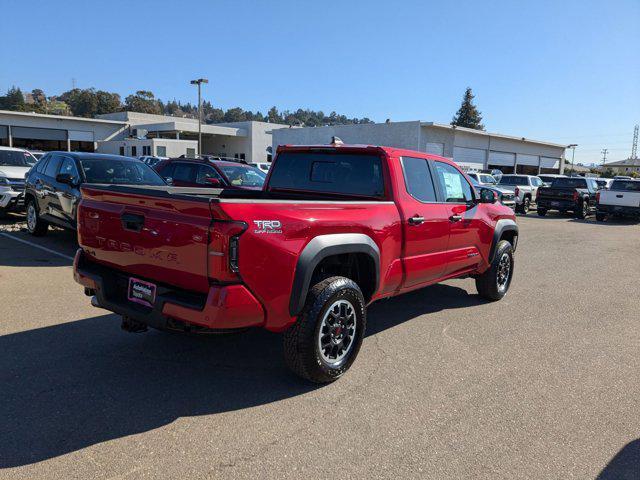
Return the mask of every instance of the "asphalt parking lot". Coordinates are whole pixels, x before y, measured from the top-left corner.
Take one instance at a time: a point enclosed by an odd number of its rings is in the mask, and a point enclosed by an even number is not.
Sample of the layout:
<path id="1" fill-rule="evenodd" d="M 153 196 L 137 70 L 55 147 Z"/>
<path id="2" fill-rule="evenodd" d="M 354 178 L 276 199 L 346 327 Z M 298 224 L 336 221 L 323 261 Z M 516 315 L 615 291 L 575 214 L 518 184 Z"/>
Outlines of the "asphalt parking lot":
<path id="1" fill-rule="evenodd" d="M 632 222 L 597 223 L 553 215 L 541 219 L 532 214 L 519 218 L 521 236 L 516 257 L 516 275 L 507 298 L 494 304 L 479 300 L 472 280 L 454 280 L 371 306 L 368 335 L 354 367 L 338 382 L 322 387 L 307 384 L 285 370 L 279 336 L 262 331 L 222 337 L 194 337 L 155 332 L 132 334 L 122 332 L 117 316 L 92 307 L 72 278 L 71 259 L 76 247 L 73 233 L 55 230 L 42 239 L 34 239 L 5 221 L 0 236 L 0 426 L 0 477 L 9 479 L 58 478 L 543 478 L 640 478 L 640 224 Z"/>

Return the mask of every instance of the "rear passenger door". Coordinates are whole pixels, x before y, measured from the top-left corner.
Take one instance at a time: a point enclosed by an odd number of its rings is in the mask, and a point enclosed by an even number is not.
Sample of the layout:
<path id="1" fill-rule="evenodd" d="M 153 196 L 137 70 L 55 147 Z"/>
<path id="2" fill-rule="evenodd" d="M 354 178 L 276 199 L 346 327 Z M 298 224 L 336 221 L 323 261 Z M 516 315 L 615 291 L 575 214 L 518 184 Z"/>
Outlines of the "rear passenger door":
<path id="1" fill-rule="evenodd" d="M 433 167 L 439 199 L 442 202 L 449 227 L 449 238 L 447 248 L 447 262 L 444 274 L 447 276 L 456 274 L 477 266 L 482 260 L 480 248 L 492 239 L 493 235 L 490 227 L 482 220 L 481 209 L 486 208 L 488 204 L 481 204 L 475 201 L 475 193 L 473 188 L 466 178 L 457 168 L 450 164 L 438 161 L 433 161 Z"/>
<path id="2" fill-rule="evenodd" d="M 444 205 L 438 203 L 436 189 L 428 160 L 422 158 L 410 157 L 405 156 L 400 159 L 404 177 L 405 191 L 399 192 L 399 205 L 402 216 L 404 236 L 404 249 L 403 262 L 405 277 L 403 288 L 409 288 L 434 282 L 442 276 L 447 262 L 447 246 L 449 234 L 449 222 Z"/>

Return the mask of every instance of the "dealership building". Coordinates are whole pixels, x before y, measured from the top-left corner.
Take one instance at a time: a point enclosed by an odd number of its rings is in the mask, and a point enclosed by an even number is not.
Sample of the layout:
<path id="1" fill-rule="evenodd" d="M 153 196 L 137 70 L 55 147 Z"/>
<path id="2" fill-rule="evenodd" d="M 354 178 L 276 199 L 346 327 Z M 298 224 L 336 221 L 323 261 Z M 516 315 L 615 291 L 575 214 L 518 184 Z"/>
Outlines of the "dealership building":
<path id="1" fill-rule="evenodd" d="M 197 154 L 198 126 L 197 119 L 128 112 L 120 112 L 88 118 L 0 110 L 0 145 L 46 151 L 54 150 L 111 153 L 135 157 L 145 155 L 176 157 L 183 155 L 193 157 Z M 246 121 L 211 125 L 202 124 L 202 153 L 242 159 L 252 163 L 271 161 L 272 131 L 289 126 L 262 122 Z"/>
<path id="2" fill-rule="evenodd" d="M 293 144 L 329 144 L 332 136 L 338 136 L 344 143 L 355 144 L 381 145 L 421 151 L 451 158 L 463 168 L 467 170 L 499 170 L 505 173 L 537 174 L 542 173 L 562 173 L 564 166 L 565 145 L 465 128 L 431 122 L 409 121 L 399 122 L 282 129 L 272 130 L 272 136 L 274 153 L 278 145 Z"/>

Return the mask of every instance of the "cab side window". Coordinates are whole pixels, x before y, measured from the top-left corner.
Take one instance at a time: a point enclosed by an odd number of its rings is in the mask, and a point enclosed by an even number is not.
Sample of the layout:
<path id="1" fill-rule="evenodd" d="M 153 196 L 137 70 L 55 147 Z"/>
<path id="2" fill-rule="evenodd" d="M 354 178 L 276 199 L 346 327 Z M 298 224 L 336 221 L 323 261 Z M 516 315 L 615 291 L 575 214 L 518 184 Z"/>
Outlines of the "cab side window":
<path id="1" fill-rule="evenodd" d="M 77 168 L 74 160 L 68 157 L 64 157 L 63 159 L 58 173 L 63 174 L 67 174 L 71 175 L 72 180 L 76 182 L 79 180 L 79 176 Z"/>
<path id="2" fill-rule="evenodd" d="M 413 197 L 419 201 L 424 202 L 436 202 L 437 200 L 433 181 L 427 160 L 419 158 L 409 157 L 403 157 L 401 159 L 407 192 Z"/>
<path id="3" fill-rule="evenodd" d="M 34 170 L 38 173 L 42 174 L 44 171 L 44 169 L 48 159 L 49 159 L 50 155 L 45 155 L 38 161 L 34 168 Z"/>
<path id="4" fill-rule="evenodd" d="M 199 165 L 191 163 L 186 163 L 177 162 L 174 167 L 172 177 L 174 181 L 180 181 L 184 182 L 195 183 L 196 181 L 197 172 Z"/>
<path id="5" fill-rule="evenodd" d="M 474 198 L 471 186 L 461 172 L 451 165 L 437 161 L 434 162 L 435 168 L 435 175 L 439 184 L 443 196 L 443 200 L 448 203 L 470 203 Z"/>
<path id="6" fill-rule="evenodd" d="M 55 178 L 56 175 L 61 162 L 61 157 L 57 155 L 52 155 L 49 160 L 46 166 L 44 171 L 44 175 Z"/>
<path id="7" fill-rule="evenodd" d="M 199 168 L 196 180 L 196 183 L 204 185 L 209 185 L 209 179 L 216 179 L 220 182 L 220 186 L 224 185 L 223 184 L 223 180 L 221 176 L 211 167 L 207 165 L 200 165 Z"/>

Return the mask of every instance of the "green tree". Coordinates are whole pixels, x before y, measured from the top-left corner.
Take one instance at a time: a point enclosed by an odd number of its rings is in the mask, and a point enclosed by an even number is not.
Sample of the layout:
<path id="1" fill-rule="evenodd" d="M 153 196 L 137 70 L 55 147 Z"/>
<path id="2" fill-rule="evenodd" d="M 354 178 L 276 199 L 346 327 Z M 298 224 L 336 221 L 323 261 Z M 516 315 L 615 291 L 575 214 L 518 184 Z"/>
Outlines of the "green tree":
<path id="1" fill-rule="evenodd" d="M 460 107 L 453 118 L 451 124 L 452 125 L 473 129 L 484 130 L 484 126 L 482 123 L 482 117 L 481 113 L 473 103 L 474 96 L 470 87 L 467 87 Z"/>
<path id="2" fill-rule="evenodd" d="M 282 123 L 283 119 L 278 111 L 278 109 L 274 106 L 269 109 L 269 110 L 267 114 L 267 121 L 271 123 Z"/>
<path id="3" fill-rule="evenodd" d="M 116 112 L 121 110 L 122 108 L 121 98 L 119 94 L 99 90 L 95 92 L 96 100 L 96 110 L 95 114 L 104 114 Z"/>
<path id="4" fill-rule="evenodd" d="M 138 90 L 135 94 L 127 96 L 125 100 L 125 109 L 128 111 L 153 114 L 162 114 L 164 110 L 164 106 L 160 100 L 156 99 L 152 92 L 143 90 Z"/>
<path id="5" fill-rule="evenodd" d="M 90 118 L 96 114 L 98 102 L 94 89 L 82 89 L 76 88 L 63 93 L 59 98 L 68 105 L 73 115 Z"/>
<path id="6" fill-rule="evenodd" d="M 239 107 L 235 107 L 230 109 L 225 112 L 224 117 L 224 122 L 237 122 L 246 120 L 246 113 L 243 109 Z"/>
<path id="7" fill-rule="evenodd" d="M 13 86 L 9 88 L 6 95 L 0 98 L 0 109 L 10 110 L 15 111 L 24 111 L 25 107 L 25 101 L 22 92 L 19 88 Z"/>

